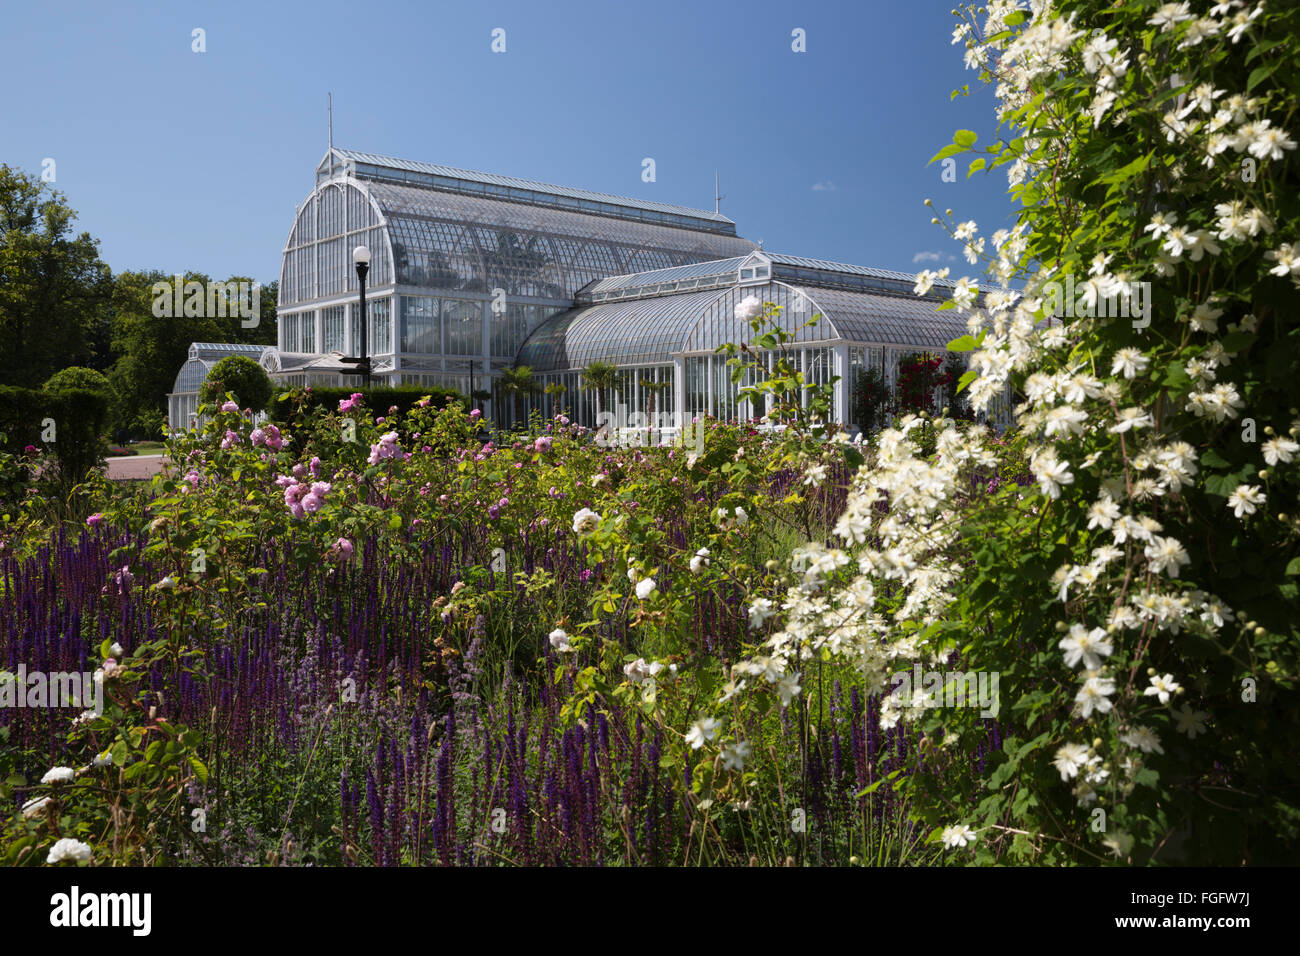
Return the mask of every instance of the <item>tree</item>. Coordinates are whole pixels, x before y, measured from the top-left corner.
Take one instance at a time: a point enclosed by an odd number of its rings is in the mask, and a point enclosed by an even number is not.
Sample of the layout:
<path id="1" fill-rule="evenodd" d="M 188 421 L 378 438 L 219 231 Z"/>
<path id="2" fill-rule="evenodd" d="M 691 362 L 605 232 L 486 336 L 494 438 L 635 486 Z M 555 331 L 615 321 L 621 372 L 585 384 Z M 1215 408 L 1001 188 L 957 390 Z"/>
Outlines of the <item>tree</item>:
<path id="1" fill-rule="evenodd" d="M 503 393 L 513 398 L 514 404 L 514 418 L 516 423 L 523 421 L 524 417 L 522 409 L 523 402 L 537 391 L 538 387 L 530 367 L 523 365 L 507 367 L 501 372 L 500 386 Z"/>
<path id="2" fill-rule="evenodd" d="M 942 356 L 928 352 L 907 355 L 899 362 L 898 396 L 899 407 L 905 412 L 935 414 L 936 390 L 948 386 L 948 371 L 944 369 L 944 360 Z"/>
<path id="3" fill-rule="evenodd" d="M 224 342 L 250 344 L 274 344 L 276 332 L 275 309 L 277 282 L 262 287 L 259 298 L 259 320 L 256 326 L 244 327 L 244 320 L 227 306 L 225 317 L 205 314 L 194 316 L 158 314 L 176 310 L 155 307 L 162 284 L 172 288 L 176 278 L 155 270 L 148 272 L 123 272 L 113 279 L 111 303 L 114 350 L 118 356 L 109 375 L 113 388 L 115 426 L 119 430 L 128 430 L 153 436 L 158 425 L 158 413 L 165 409 L 165 396 L 173 390 L 176 374 L 187 359 L 189 347 L 194 342 Z M 210 279 L 199 272 L 182 275 L 182 285 L 195 281 L 206 289 Z M 246 277 L 232 277 L 227 283 L 251 282 Z"/>
<path id="4" fill-rule="evenodd" d="M 608 391 L 618 385 L 617 367 L 609 363 L 597 361 L 591 363 L 582 373 L 582 388 L 596 393 L 596 412 L 598 418 L 604 412 L 605 398 Z"/>
<path id="5" fill-rule="evenodd" d="M 0 364 L 0 383 L 35 387 L 67 363 L 107 367 L 103 332 L 110 287 L 110 271 L 98 256 L 98 242 L 87 233 L 72 234 L 72 223 L 76 215 L 63 196 L 33 175 L 0 164 L 0 339 L 13 359 Z"/>
<path id="6" fill-rule="evenodd" d="M 852 419 L 861 431 L 868 434 L 877 430 L 884 425 L 891 407 L 891 397 L 889 388 L 880 369 L 873 367 L 857 369 L 853 380 Z"/>
<path id="7" fill-rule="evenodd" d="M 67 486 L 85 479 L 88 470 L 101 464 L 107 452 L 104 432 L 108 423 L 111 391 L 108 380 L 102 373 L 89 368 L 73 366 L 54 373 L 41 390 L 48 396 L 46 408 L 55 426 L 49 443 L 57 459 L 59 480 Z"/>
<path id="8" fill-rule="evenodd" d="M 645 395 L 647 425 L 650 430 L 649 435 L 653 436 L 657 427 L 656 410 L 658 394 L 672 387 L 672 381 L 656 382 L 651 379 L 640 379 L 639 384 L 644 391 Z M 653 437 L 650 438 L 653 444 Z"/>
<path id="9" fill-rule="evenodd" d="M 259 363 L 245 356 L 229 356 L 216 363 L 201 386 L 199 394 L 200 402 L 206 404 L 220 404 L 228 392 L 233 394 L 237 403 L 242 407 L 257 412 L 264 410 L 272 394 L 272 385 L 266 372 Z"/>

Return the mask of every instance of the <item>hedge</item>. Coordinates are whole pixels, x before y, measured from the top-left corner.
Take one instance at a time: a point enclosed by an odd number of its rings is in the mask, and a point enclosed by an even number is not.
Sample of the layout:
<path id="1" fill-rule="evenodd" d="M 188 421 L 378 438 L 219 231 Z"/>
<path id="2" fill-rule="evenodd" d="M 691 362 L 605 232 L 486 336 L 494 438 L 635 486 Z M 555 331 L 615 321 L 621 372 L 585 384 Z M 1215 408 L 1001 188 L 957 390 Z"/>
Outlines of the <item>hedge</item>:
<path id="1" fill-rule="evenodd" d="M 358 392 L 362 393 L 366 408 L 374 415 L 387 415 L 391 407 L 396 406 L 398 415 L 404 414 L 425 396 L 430 397 L 432 405 L 440 407 L 449 399 L 463 401 L 464 397 L 454 390 L 440 387 L 399 386 L 365 388 L 343 387 L 317 387 L 281 390 L 273 396 L 267 406 L 267 411 L 272 417 L 280 420 L 287 419 L 291 413 L 294 395 L 304 399 L 306 408 L 321 406 L 331 411 L 337 411 L 339 402 Z"/>
<path id="2" fill-rule="evenodd" d="M 51 392 L 12 386 L 0 386 L 0 428 L 6 437 L 5 450 L 16 455 L 30 444 L 52 453 L 58 462 L 60 479 L 71 482 L 81 481 L 88 470 L 100 464 L 105 457 L 106 447 L 103 436 L 109 413 L 109 396 L 102 391 L 82 388 L 69 388 Z M 53 420 L 54 432 L 47 432 L 47 418 Z M 45 440 L 46 433 L 52 435 L 52 440 Z"/>

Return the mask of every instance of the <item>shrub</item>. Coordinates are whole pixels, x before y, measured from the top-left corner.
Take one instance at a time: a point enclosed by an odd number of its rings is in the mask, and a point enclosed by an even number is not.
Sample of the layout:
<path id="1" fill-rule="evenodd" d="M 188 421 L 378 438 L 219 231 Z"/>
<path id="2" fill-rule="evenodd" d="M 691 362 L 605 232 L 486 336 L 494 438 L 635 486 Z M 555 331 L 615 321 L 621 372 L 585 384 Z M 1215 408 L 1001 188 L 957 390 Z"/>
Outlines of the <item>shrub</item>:
<path id="1" fill-rule="evenodd" d="M 211 370 L 199 390 L 200 401 L 205 404 L 221 404 L 227 392 L 232 393 L 240 406 L 258 412 L 265 409 L 272 394 L 272 384 L 267 374 L 260 364 L 245 356 L 230 356 L 219 361 Z"/>
<path id="2" fill-rule="evenodd" d="M 376 415 L 385 416 L 394 405 L 398 408 L 394 415 L 403 415 L 415 406 L 422 398 L 429 397 L 431 406 L 442 407 L 449 400 L 463 400 L 461 395 L 453 389 L 434 387 L 399 386 L 362 388 L 340 387 L 312 387 L 308 389 L 288 389 L 277 391 L 266 408 L 275 418 L 285 418 L 295 401 L 301 401 L 304 409 L 318 408 L 337 413 L 340 402 L 359 392 L 366 407 Z"/>
<path id="3" fill-rule="evenodd" d="M 96 370 L 79 366 L 72 366 L 63 369 L 51 376 L 44 385 L 44 389 L 51 392 L 64 391 L 71 389 L 82 389 L 102 392 L 106 394 L 110 393 L 110 383 L 106 376 Z"/>

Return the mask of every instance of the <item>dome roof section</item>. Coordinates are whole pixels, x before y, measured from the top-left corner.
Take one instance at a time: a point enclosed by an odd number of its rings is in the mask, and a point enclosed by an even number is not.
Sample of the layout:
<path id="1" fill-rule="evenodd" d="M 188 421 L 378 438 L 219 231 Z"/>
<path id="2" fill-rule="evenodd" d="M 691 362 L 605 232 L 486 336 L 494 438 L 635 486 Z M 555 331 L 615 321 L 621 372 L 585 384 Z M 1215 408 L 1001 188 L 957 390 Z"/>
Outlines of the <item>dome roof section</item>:
<path id="1" fill-rule="evenodd" d="M 780 305 L 782 326 L 794 335 L 791 346 L 840 343 L 868 346 L 890 346 L 942 352 L 949 341 L 966 333 L 966 317 L 955 310 L 936 311 L 940 300 L 881 291 L 861 292 L 810 286 L 797 286 L 778 281 L 740 286 L 733 281 L 729 287 L 662 294 L 646 294 L 639 298 L 588 305 L 581 304 L 544 322 L 524 343 L 517 361 L 539 373 L 582 368 L 595 359 L 621 365 L 646 365 L 666 363 L 683 354 L 710 354 L 723 344 L 749 342 L 755 335 L 748 321 L 736 319 L 736 306 L 750 296 Z M 649 280 L 641 280 L 639 289 L 656 288 Z M 658 271 L 651 278 L 663 278 Z"/>

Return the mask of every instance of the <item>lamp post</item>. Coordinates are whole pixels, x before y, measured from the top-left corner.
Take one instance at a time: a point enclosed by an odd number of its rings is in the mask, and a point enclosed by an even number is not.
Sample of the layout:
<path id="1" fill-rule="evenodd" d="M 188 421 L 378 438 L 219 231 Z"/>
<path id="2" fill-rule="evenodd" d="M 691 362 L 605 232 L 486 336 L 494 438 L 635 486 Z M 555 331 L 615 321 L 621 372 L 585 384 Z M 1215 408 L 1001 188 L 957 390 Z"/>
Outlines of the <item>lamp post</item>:
<path id="1" fill-rule="evenodd" d="M 368 352 L 368 321 L 366 303 L 366 281 L 371 257 L 369 249 L 364 245 L 359 245 L 353 251 L 353 259 L 360 286 L 360 358 L 349 358 L 342 361 L 358 366 L 356 373 L 362 376 L 361 383 L 362 389 L 369 386 L 370 363 Z"/>

